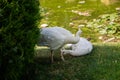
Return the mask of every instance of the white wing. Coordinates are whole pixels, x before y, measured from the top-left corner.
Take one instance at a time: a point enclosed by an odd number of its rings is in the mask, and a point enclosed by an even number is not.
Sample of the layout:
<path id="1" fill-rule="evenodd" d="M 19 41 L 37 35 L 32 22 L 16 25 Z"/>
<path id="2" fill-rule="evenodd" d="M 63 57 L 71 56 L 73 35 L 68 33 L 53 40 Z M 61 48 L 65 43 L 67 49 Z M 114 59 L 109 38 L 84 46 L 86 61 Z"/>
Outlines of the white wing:
<path id="1" fill-rule="evenodd" d="M 61 27 L 53 27 L 53 29 L 59 32 L 61 32 L 59 33 L 65 36 L 65 37 L 72 36 L 73 36 L 71 32 Z"/>
<path id="2" fill-rule="evenodd" d="M 44 38 L 48 44 L 50 48 L 54 50 L 55 49 L 57 49 L 62 46 L 60 45 L 63 45 L 64 41 L 64 36 L 59 33 L 56 29 L 50 28 L 44 28 L 41 32 L 41 34 Z"/>

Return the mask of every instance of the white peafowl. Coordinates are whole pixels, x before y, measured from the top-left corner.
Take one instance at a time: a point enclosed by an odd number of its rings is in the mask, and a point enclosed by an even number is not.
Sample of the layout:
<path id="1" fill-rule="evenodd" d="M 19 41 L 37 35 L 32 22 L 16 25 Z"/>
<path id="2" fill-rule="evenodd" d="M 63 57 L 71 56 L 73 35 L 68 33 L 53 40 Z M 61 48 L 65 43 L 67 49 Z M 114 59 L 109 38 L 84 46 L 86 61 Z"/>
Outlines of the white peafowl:
<path id="1" fill-rule="evenodd" d="M 42 43 L 44 43 L 44 45 L 48 46 L 50 48 L 51 52 L 51 62 L 55 61 L 53 59 L 53 51 L 59 49 L 63 48 L 65 44 L 74 44 L 78 42 L 80 38 L 79 36 L 81 32 L 82 31 L 79 31 L 77 32 L 75 37 L 73 36 L 71 32 L 63 28 L 59 27 L 45 27 L 47 28 L 42 28 L 40 31 Z M 64 62 L 64 58 L 62 53 L 61 56 L 61 58 Z"/>
<path id="2" fill-rule="evenodd" d="M 90 42 L 86 39 L 82 37 L 80 37 L 80 39 L 78 43 L 74 44 L 71 45 L 72 50 L 69 50 L 61 49 L 61 54 L 69 54 L 73 56 L 80 56 L 88 54 L 92 51 L 93 47 L 91 42 Z"/>

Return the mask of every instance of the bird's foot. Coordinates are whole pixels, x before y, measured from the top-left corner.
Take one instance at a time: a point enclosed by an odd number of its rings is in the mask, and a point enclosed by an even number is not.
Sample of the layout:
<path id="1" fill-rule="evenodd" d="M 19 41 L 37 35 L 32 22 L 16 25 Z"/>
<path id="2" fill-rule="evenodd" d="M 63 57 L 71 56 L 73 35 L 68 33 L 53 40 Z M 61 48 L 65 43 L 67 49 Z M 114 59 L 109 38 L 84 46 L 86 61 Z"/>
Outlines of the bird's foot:
<path id="1" fill-rule="evenodd" d="M 61 57 L 62 61 L 66 61 L 65 60 L 61 51 Z"/>

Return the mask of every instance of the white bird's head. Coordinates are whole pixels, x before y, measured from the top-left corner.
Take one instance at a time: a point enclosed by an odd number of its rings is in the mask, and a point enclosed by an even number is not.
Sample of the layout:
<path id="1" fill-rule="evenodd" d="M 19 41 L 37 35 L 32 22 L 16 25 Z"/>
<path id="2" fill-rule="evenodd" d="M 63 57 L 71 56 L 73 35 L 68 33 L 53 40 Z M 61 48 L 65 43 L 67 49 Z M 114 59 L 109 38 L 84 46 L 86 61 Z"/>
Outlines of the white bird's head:
<path id="1" fill-rule="evenodd" d="M 61 54 L 65 54 L 63 55 L 67 54 L 70 54 L 70 51 L 69 50 L 61 49 Z"/>
<path id="2" fill-rule="evenodd" d="M 82 32 L 82 30 L 80 28 L 78 32 L 81 34 Z"/>
<path id="3" fill-rule="evenodd" d="M 76 35 L 80 35 L 82 32 L 82 31 L 79 27 L 79 29 L 76 34 Z"/>
<path id="4" fill-rule="evenodd" d="M 80 29 L 81 28 L 85 26 L 86 25 L 79 25 L 78 28 L 79 31 Z"/>
<path id="5" fill-rule="evenodd" d="M 85 26 L 86 25 L 79 25 L 78 28 L 78 32 L 76 33 L 81 34 L 82 32 L 81 28 Z"/>

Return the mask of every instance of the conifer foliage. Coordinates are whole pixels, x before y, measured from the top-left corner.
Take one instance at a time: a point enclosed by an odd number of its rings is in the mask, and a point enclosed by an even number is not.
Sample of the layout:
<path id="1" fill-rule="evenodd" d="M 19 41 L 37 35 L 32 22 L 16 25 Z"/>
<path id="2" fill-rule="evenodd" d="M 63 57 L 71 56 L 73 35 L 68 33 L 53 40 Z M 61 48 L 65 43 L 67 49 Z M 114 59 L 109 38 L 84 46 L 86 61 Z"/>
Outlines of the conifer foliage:
<path id="1" fill-rule="evenodd" d="M 39 0 L 0 0 L 0 80 L 20 80 L 21 77 L 26 73 L 27 73 L 27 67 L 33 62 L 34 52 L 34 47 L 37 41 L 39 34 L 39 29 L 37 28 L 37 24 L 40 18 L 40 16 L 39 11 L 40 13 L 39 4 Z"/>

